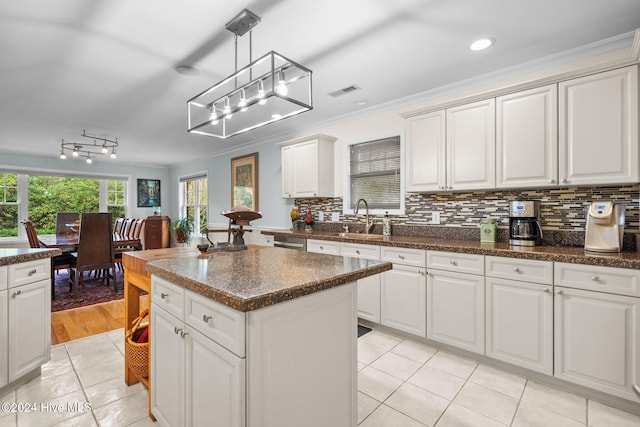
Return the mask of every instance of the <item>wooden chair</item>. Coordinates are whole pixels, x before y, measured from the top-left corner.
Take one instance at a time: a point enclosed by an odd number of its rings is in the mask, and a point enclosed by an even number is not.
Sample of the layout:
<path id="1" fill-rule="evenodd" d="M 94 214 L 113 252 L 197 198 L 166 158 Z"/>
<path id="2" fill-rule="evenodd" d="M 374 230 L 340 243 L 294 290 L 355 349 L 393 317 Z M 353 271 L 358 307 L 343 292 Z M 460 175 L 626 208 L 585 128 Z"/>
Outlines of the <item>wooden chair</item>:
<path id="1" fill-rule="evenodd" d="M 80 230 L 80 236 L 77 254 L 76 264 L 72 269 L 74 272 L 74 280 L 72 284 L 71 292 L 74 296 L 80 282 L 84 280 L 84 273 L 88 271 L 106 271 L 106 276 L 102 276 L 102 280 L 107 279 L 107 285 L 109 285 L 109 280 L 113 278 L 113 283 L 114 293 L 116 290 L 113 245 L 112 222 L 111 213 L 82 213 L 82 224 Z"/>
<path id="2" fill-rule="evenodd" d="M 117 218 L 114 224 L 114 227 L 113 232 L 115 235 L 119 235 L 122 229 L 124 221 L 124 218 L 120 217 L 118 218 Z"/>
<path id="3" fill-rule="evenodd" d="M 129 240 L 138 240 L 138 243 L 128 246 L 118 246 L 114 251 L 115 260 L 116 264 L 116 268 L 122 269 L 122 253 L 129 251 L 142 250 L 141 235 L 146 219 L 129 219 L 124 220 L 124 224 L 128 224 L 127 231 L 128 229 L 128 234 L 123 234 L 122 232 L 118 234 L 114 232 L 116 234 L 122 239 Z M 124 225 L 122 230 L 124 230 Z"/>
<path id="4" fill-rule="evenodd" d="M 70 253 L 66 252 L 62 254 L 51 258 L 51 296 L 52 300 L 55 299 L 55 273 L 60 270 L 68 268 L 71 279 L 71 268 L 75 266 L 76 261 L 76 257 Z M 39 240 L 33 224 L 27 220 L 22 220 L 21 222 L 25 228 L 30 246 L 32 248 L 39 248 L 46 247 Z"/>
<path id="5" fill-rule="evenodd" d="M 56 222 L 56 235 L 67 234 L 72 234 L 73 232 L 66 224 L 74 223 L 75 222 L 79 222 L 80 216 L 78 212 L 58 212 Z"/>

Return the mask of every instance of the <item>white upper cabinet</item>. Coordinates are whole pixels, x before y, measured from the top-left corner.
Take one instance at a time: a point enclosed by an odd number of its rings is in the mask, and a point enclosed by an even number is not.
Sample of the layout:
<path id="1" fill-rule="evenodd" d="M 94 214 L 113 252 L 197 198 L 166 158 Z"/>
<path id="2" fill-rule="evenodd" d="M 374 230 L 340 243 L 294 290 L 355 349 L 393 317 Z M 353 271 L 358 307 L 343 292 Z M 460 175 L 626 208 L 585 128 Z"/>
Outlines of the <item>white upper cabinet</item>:
<path id="1" fill-rule="evenodd" d="M 334 144 L 335 138 L 324 135 L 314 135 L 316 136 L 295 140 L 280 144 L 281 148 L 282 170 L 282 196 L 286 198 L 323 197 L 334 197 Z"/>
<path id="2" fill-rule="evenodd" d="M 557 85 L 554 84 L 507 95 L 496 98 L 496 187 L 501 188 L 513 188 L 555 186 L 558 180 L 557 98 Z"/>
<path id="3" fill-rule="evenodd" d="M 495 99 L 488 99 L 447 109 L 447 190 L 491 189 L 495 187 Z"/>
<path id="4" fill-rule="evenodd" d="M 406 178 L 407 192 L 427 192 L 444 190 L 446 185 L 446 112 L 442 110 L 427 114 L 411 121 L 409 125 L 409 133 L 406 151 Z"/>
<path id="5" fill-rule="evenodd" d="M 630 66 L 559 83 L 559 176 L 561 185 L 589 185 L 635 183 L 639 181 L 638 166 L 638 75 L 637 66 Z"/>

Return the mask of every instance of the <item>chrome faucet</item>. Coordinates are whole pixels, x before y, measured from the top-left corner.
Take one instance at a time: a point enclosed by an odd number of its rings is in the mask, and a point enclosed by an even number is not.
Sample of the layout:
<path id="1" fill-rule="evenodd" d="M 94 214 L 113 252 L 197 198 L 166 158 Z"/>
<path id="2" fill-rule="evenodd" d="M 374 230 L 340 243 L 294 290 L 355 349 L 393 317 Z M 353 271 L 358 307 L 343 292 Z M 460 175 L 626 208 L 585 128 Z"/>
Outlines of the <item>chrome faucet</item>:
<path id="1" fill-rule="evenodd" d="M 374 224 L 373 223 L 373 219 L 370 220 L 369 213 L 368 203 L 363 199 L 359 199 L 356 203 L 354 211 L 354 214 L 358 215 L 358 211 L 360 203 L 361 202 L 363 202 L 365 207 L 365 234 L 371 233 L 370 232 Z"/>

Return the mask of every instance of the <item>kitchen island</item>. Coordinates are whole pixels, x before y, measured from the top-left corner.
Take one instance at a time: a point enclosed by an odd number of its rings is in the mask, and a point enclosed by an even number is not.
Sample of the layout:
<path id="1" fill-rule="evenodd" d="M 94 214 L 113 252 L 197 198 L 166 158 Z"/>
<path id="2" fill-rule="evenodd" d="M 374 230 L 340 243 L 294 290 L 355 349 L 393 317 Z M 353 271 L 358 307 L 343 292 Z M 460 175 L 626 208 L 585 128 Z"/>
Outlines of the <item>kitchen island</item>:
<path id="1" fill-rule="evenodd" d="M 151 275 L 151 389 L 152 411 L 160 425 L 279 426 L 355 426 L 357 422 L 356 351 L 357 327 L 355 281 L 391 269 L 391 263 L 303 252 L 279 248 L 254 247 L 246 251 L 197 254 L 147 262 L 145 268 Z"/>

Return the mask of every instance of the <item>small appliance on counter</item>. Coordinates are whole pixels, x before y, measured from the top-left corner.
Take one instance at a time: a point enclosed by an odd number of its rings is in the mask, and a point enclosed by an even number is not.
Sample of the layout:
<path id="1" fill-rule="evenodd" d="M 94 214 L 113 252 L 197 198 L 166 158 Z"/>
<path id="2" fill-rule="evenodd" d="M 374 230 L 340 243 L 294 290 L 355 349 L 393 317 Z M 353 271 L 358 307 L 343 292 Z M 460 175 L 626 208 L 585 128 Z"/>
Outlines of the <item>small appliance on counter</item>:
<path id="1" fill-rule="evenodd" d="M 626 209 L 624 205 L 611 202 L 612 201 L 597 201 L 591 203 L 588 209 L 586 222 L 585 243 L 585 250 L 599 252 L 621 252 L 623 245 L 623 240 L 625 221 L 625 213 Z"/>
<path id="2" fill-rule="evenodd" d="M 509 244 L 519 246 L 533 246 L 541 244 L 543 236 L 539 218 L 539 201 L 512 201 L 510 204 L 509 229 Z"/>

